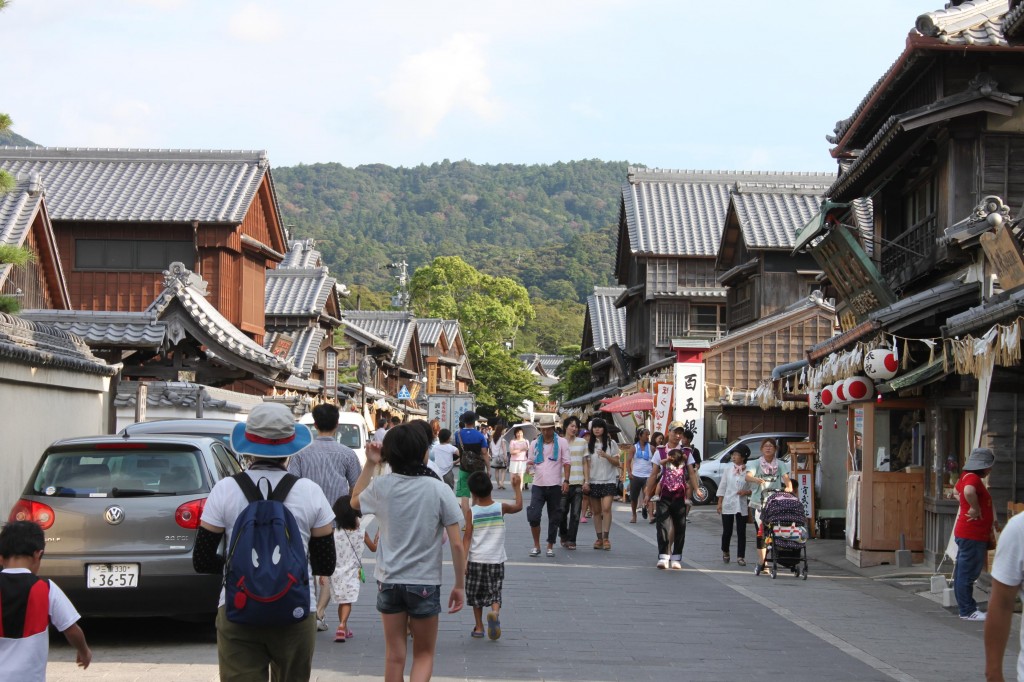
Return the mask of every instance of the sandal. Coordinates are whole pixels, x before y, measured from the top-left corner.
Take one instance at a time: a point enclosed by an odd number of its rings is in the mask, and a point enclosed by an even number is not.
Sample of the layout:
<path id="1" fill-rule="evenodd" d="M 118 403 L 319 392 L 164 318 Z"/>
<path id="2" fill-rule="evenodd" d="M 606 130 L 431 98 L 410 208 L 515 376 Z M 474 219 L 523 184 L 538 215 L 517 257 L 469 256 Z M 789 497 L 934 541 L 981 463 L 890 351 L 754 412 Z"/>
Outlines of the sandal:
<path id="1" fill-rule="evenodd" d="M 603 544 L 602 549 L 607 551 L 612 549 L 611 548 L 611 544 L 610 542 L 607 538 L 603 540 Z"/>
<path id="2" fill-rule="evenodd" d="M 553 548 L 548 548 L 546 551 L 546 556 L 550 558 L 555 556 L 555 552 L 554 552 Z"/>
<path id="3" fill-rule="evenodd" d="M 746 566 L 745 558 L 741 557 L 737 559 L 737 565 L 742 566 Z"/>
<path id="4" fill-rule="evenodd" d="M 565 548 L 570 551 L 575 551 L 576 549 L 576 544 L 574 543 L 566 543 L 566 544 Z"/>
<path id="5" fill-rule="evenodd" d="M 603 549 L 603 540 L 602 538 L 598 538 L 594 544 L 592 549 L 599 550 Z"/>
<path id="6" fill-rule="evenodd" d="M 339 627 L 336 631 L 334 639 L 334 642 L 339 643 L 345 643 L 347 636 L 347 632 L 343 628 Z"/>
<path id="7" fill-rule="evenodd" d="M 532 557 L 539 557 L 541 553 L 541 549 L 534 547 L 536 548 L 531 549 L 529 556 Z"/>
<path id="8" fill-rule="evenodd" d="M 485 637 L 484 632 L 480 631 L 478 631 L 474 629 L 471 633 L 471 637 L 481 639 Z"/>
<path id="9" fill-rule="evenodd" d="M 486 618 L 487 620 L 487 635 L 490 640 L 496 640 L 500 638 L 501 632 L 499 614 L 492 611 L 493 612 L 488 613 Z"/>
<path id="10" fill-rule="evenodd" d="M 726 553 L 723 553 L 722 558 L 724 563 L 729 563 L 731 559 L 730 555 L 727 551 Z"/>

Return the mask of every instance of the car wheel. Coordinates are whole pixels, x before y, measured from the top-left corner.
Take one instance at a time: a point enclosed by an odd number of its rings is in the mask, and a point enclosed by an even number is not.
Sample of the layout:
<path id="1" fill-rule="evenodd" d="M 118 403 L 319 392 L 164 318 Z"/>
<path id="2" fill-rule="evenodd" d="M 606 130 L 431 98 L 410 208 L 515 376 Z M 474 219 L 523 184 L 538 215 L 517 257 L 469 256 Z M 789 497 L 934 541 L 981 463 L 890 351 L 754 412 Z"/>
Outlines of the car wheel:
<path id="1" fill-rule="evenodd" d="M 692 495 L 693 502 L 698 505 L 708 505 L 714 503 L 716 499 L 717 487 L 714 482 L 709 479 L 702 478 L 698 489 Z"/>

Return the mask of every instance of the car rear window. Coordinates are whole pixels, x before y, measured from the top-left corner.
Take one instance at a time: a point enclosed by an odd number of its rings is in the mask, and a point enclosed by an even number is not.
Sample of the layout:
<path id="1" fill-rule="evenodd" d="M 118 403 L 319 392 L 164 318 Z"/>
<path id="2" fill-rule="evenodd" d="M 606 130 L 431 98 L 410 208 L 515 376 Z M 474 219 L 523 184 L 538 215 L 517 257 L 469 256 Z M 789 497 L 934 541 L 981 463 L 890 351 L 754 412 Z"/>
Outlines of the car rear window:
<path id="1" fill-rule="evenodd" d="M 131 449 L 94 450 L 88 449 L 79 451 L 61 451 L 48 453 L 32 484 L 34 494 L 67 497 L 106 497 L 209 493 L 210 482 L 200 452 L 187 450 Z"/>
<path id="2" fill-rule="evenodd" d="M 353 449 L 358 449 L 363 447 L 361 440 L 359 426 L 351 424 L 339 424 L 336 434 L 336 437 L 339 443 Z"/>

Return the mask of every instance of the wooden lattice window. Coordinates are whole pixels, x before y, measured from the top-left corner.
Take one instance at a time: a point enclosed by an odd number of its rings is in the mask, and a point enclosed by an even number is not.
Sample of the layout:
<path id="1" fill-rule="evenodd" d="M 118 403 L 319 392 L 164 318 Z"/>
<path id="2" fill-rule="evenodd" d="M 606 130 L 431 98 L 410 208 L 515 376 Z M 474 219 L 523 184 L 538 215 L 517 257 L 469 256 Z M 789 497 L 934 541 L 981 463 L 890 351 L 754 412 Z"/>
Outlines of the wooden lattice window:
<path id="1" fill-rule="evenodd" d="M 668 346 L 673 338 L 678 338 L 685 335 L 687 329 L 686 324 L 686 308 L 684 303 L 668 302 L 657 303 L 656 314 L 656 346 Z"/>

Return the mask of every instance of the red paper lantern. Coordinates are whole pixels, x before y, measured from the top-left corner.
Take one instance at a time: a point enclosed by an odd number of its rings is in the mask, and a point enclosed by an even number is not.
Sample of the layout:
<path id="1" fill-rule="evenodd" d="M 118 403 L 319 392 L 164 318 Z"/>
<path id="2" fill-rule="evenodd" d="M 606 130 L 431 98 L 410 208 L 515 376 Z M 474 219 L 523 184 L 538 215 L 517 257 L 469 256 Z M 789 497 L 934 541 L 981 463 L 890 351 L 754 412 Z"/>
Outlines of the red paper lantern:
<path id="1" fill-rule="evenodd" d="M 867 353 L 864 364 L 865 374 L 872 379 L 884 381 L 893 378 L 896 374 L 899 368 L 899 363 L 894 352 L 888 349 L 882 348 L 880 349 L 875 349 Z"/>
<path id="2" fill-rule="evenodd" d="M 833 384 L 837 402 L 842 403 L 846 403 L 850 401 L 845 391 L 845 380 L 841 380 Z"/>
<path id="3" fill-rule="evenodd" d="M 874 383 L 866 377 L 860 376 L 855 376 L 847 379 L 844 383 L 844 391 L 849 401 L 853 402 L 858 401 L 870 400 L 874 393 Z"/>
<path id="4" fill-rule="evenodd" d="M 833 387 L 830 385 L 824 387 L 820 392 L 821 402 L 826 410 L 833 409 L 836 405 L 835 395 L 833 391 Z"/>
<path id="5" fill-rule="evenodd" d="M 822 399 L 822 390 L 811 390 L 808 394 L 808 401 L 810 410 L 814 412 L 821 413 L 827 411 L 827 408 Z"/>

